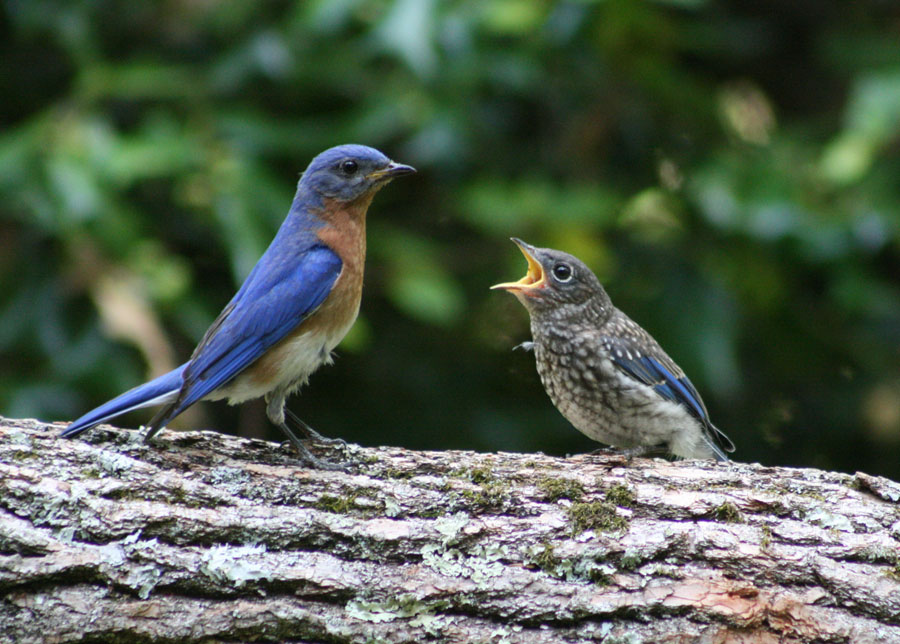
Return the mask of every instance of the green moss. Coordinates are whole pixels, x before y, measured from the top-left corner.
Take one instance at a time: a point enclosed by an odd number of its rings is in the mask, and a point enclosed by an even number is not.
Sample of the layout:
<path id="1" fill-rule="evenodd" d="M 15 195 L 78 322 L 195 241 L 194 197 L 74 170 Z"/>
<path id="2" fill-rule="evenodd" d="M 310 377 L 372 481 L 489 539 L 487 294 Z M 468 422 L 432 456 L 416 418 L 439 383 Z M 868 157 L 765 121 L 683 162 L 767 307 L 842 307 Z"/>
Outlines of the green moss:
<path id="1" fill-rule="evenodd" d="M 603 570 L 595 567 L 588 570 L 587 578 L 594 584 L 602 586 L 609 586 L 612 582 L 612 577 Z"/>
<path id="2" fill-rule="evenodd" d="M 568 512 L 573 534 L 577 534 L 587 530 L 608 531 L 625 530 L 628 526 L 628 520 L 618 515 L 615 506 L 605 501 L 586 503 L 573 503 Z"/>
<path id="3" fill-rule="evenodd" d="M 728 523 L 743 523 L 744 520 L 738 508 L 731 502 L 726 502 L 718 506 L 714 511 L 714 516 L 717 521 Z"/>
<path id="4" fill-rule="evenodd" d="M 108 499 L 125 501 L 139 500 L 138 499 L 144 500 L 144 496 L 140 495 L 133 489 L 125 487 L 111 489 L 103 494 L 103 496 Z"/>
<path id="5" fill-rule="evenodd" d="M 537 486 L 543 493 L 547 500 L 554 502 L 562 498 L 568 499 L 577 502 L 581 500 L 585 492 L 584 486 L 579 482 L 573 479 L 563 478 L 555 478 L 548 476 L 539 480 Z"/>
<path id="6" fill-rule="evenodd" d="M 554 554 L 554 546 L 548 541 L 543 542 L 543 550 L 535 555 L 532 561 L 538 568 L 547 572 L 555 574 L 555 570 L 560 562 Z"/>
<path id="7" fill-rule="evenodd" d="M 489 466 L 482 466 L 469 470 L 468 477 L 473 483 L 480 484 L 492 483 L 496 480 L 493 472 Z"/>
<path id="8" fill-rule="evenodd" d="M 329 495 L 322 495 L 316 502 L 314 506 L 317 509 L 336 514 L 345 514 L 355 509 L 359 509 L 359 505 L 356 502 L 356 496 L 352 495 L 340 497 Z"/>
<path id="9" fill-rule="evenodd" d="M 635 493 L 627 486 L 620 483 L 616 483 L 607 490 L 605 497 L 608 502 L 617 506 L 629 508 L 633 507 L 635 502 Z"/>
<path id="10" fill-rule="evenodd" d="M 762 537 L 761 536 L 760 546 L 762 550 L 766 550 L 770 547 L 771 543 L 771 528 L 767 525 L 763 525 L 761 529 Z"/>
<path id="11" fill-rule="evenodd" d="M 507 493 L 506 486 L 497 482 L 481 485 L 479 489 L 475 490 L 463 490 L 462 495 L 474 509 L 489 510 L 501 509 L 505 504 L 507 500 Z"/>
<path id="12" fill-rule="evenodd" d="M 89 479 L 98 479 L 102 476 L 98 469 L 92 467 L 88 467 L 81 470 L 81 474 L 82 478 Z"/>
<path id="13" fill-rule="evenodd" d="M 394 468 L 389 468 L 382 473 L 383 477 L 385 478 L 403 480 L 410 479 L 415 476 L 415 470 L 402 470 Z"/>
<path id="14" fill-rule="evenodd" d="M 900 557 L 898 557 L 892 566 L 888 568 L 885 574 L 890 578 L 896 581 L 900 581 Z"/>
<path id="15" fill-rule="evenodd" d="M 619 567 L 624 570 L 635 570 L 643 561 L 642 555 L 636 550 L 626 550 L 623 554 L 620 560 Z"/>
<path id="16" fill-rule="evenodd" d="M 468 479 L 479 487 L 475 490 L 463 490 L 460 495 L 475 509 L 488 510 L 494 510 L 502 508 L 508 500 L 508 486 L 496 477 L 489 466 L 481 466 L 473 468 L 457 470 L 450 475 Z"/>

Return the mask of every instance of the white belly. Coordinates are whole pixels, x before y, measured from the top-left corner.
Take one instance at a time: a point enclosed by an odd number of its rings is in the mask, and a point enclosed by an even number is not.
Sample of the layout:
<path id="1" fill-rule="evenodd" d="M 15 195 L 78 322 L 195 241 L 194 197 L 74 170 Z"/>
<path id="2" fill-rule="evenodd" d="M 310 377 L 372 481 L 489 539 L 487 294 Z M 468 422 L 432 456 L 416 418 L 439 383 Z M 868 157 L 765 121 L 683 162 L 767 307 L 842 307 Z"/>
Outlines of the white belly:
<path id="1" fill-rule="evenodd" d="M 329 328 L 315 324 L 308 332 L 298 334 L 279 343 L 264 356 L 224 386 L 211 393 L 206 399 L 211 400 L 228 399 L 229 404 L 238 404 L 248 400 L 262 397 L 277 389 L 284 390 L 285 395 L 292 393 L 308 382 L 309 376 L 323 365 L 333 363 L 332 353 L 351 327 L 357 315 L 353 315 L 343 326 Z"/>

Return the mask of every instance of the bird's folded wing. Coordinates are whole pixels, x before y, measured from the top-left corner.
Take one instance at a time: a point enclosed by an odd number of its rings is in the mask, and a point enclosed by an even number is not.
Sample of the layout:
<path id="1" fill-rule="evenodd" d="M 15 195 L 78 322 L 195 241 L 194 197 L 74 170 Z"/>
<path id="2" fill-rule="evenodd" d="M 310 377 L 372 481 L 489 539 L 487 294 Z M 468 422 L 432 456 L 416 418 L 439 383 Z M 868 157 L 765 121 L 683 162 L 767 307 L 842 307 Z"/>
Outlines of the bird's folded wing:
<path id="1" fill-rule="evenodd" d="M 735 448 L 731 440 L 710 421 L 708 413 L 702 399 L 691 381 L 675 363 L 663 353 L 661 358 L 645 355 L 637 345 L 625 339 L 606 336 L 601 339 L 608 348 L 614 365 L 636 380 L 653 388 L 660 396 L 685 408 L 718 438 L 726 451 L 732 452 Z"/>
<path id="2" fill-rule="evenodd" d="M 184 385 L 174 415 L 228 382 L 291 332 L 317 309 L 329 294 L 342 269 L 342 262 L 335 252 L 323 245 L 316 245 L 306 250 L 300 262 L 289 262 L 290 268 L 281 270 L 277 265 L 269 265 L 266 271 L 253 272 L 262 276 L 259 280 L 252 274 L 212 326 L 196 349 L 184 374 Z"/>
<path id="3" fill-rule="evenodd" d="M 613 363 L 620 369 L 638 381 L 651 387 L 665 399 L 683 406 L 693 415 L 704 424 L 709 423 L 708 414 L 700 396 L 687 376 L 672 361 L 648 356 L 637 346 L 621 338 L 604 337 L 603 342 L 609 349 Z"/>

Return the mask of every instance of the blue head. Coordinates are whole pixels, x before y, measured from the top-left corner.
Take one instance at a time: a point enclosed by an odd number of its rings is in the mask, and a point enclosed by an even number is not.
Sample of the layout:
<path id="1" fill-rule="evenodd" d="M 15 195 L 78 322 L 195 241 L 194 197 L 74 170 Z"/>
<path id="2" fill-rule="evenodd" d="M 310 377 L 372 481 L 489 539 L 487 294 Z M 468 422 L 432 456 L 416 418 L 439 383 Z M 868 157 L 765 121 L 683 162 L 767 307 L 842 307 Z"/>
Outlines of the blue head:
<path id="1" fill-rule="evenodd" d="M 298 186 L 299 190 L 309 190 L 325 198 L 349 202 L 376 191 L 398 176 L 415 172 L 415 168 L 391 161 L 388 157 L 376 149 L 361 145 L 347 144 L 328 149 L 314 158 L 305 171 Z"/>

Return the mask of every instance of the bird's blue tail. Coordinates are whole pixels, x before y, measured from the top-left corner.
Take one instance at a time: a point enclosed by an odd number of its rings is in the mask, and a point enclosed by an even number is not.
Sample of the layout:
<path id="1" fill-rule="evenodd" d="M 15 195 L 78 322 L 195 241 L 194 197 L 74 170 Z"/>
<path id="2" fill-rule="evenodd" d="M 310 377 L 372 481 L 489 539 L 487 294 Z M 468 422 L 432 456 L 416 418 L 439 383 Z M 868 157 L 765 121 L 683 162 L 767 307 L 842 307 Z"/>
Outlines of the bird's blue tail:
<path id="1" fill-rule="evenodd" d="M 189 363 L 185 363 L 179 367 L 151 381 L 136 387 L 122 394 L 87 413 L 70 424 L 60 435 L 64 437 L 74 437 L 98 424 L 130 411 L 145 407 L 163 404 L 172 400 L 177 396 L 182 384 L 182 374 Z"/>

